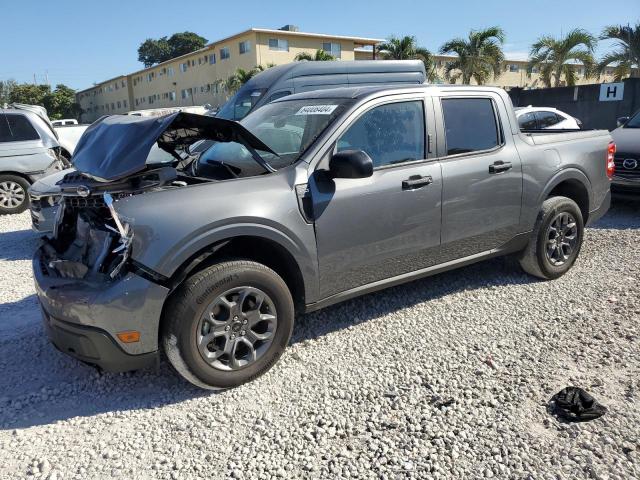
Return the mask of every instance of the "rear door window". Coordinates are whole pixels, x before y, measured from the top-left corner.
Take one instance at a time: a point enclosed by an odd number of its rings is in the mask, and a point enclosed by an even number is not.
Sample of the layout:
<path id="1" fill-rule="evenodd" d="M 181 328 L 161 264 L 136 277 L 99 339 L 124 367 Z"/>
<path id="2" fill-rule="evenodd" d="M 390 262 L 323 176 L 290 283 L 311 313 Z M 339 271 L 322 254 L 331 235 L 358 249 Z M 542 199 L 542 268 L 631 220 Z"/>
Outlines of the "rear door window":
<path id="1" fill-rule="evenodd" d="M 22 141 L 37 140 L 40 138 L 37 132 L 26 117 L 24 115 L 14 114 L 2 114 L 0 117 L 0 142 L 7 142 Z"/>
<path id="2" fill-rule="evenodd" d="M 520 129 L 525 130 L 537 130 L 537 124 L 535 116 L 531 111 L 530 113 L 526 113 L 518 117 L 518 121 Z"/>
<path id="3" fill-rule="evenodd" d="M 445 134 L 447 150 L 447 155 L 453 155 L 493 149 L 501 144 L 501 135 L 496 121 L 496 117 L 492 100 L 488 98 L 444 98 L 442 102 L 443 113 L 445 126 Z"/>
<path id="4" fill-rule="evenodd" d="M 425 130 L 424 109 L 422 101 L 408 101 L 381 105 L 366 112 L 353 123 L 337 142 L 337 151 L 350 150 L 361 150 L 367 153 L 372 159 L 374 168 L 389 165 L 424 159 L 425 155 Z"/>
<path id="5" fill-rule="evenodd" d="M 540 111 L 535 113 L 540 129 L 548 128 L 557 124 L 564 120 L 554 112 L 546 111 Z"/>

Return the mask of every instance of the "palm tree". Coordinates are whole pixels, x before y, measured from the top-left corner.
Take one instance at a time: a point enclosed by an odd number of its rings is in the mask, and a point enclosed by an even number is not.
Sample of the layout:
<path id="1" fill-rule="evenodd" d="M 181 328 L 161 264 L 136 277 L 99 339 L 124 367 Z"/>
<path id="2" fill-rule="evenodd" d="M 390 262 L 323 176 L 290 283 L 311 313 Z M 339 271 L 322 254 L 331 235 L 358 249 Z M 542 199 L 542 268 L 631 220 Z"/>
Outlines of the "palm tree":
<path id="1" fill-rule="evenodd" d="M 417 41 L 415 36 L 409 36 L 399 37 L 391 36 L 384 42 L 375 47 L 381 58 L 387 60 L 392 59 L 397 60 L 418 59 L 423 61 L 427 75 L 428 80 L 431 82 L 438 80 L 433 56 L 429 50 L 423 47 L 417 46 Z"/>
<path id="2" fill-rule="evenodd" d="M 276 65 L 272 63 L 268 63 L 266 66 L 260 65 L 255 66 L 252 70 L 246 70 L 239 68 L 229 77 L 224 81 L 222 83 L 224 89 L 230 94 L 234 93 L 252 78 L 259 73 Z"/>
<path id="3" fill-rule="evenodd" d="M 330 61 L 335 60 L 335 57 L 328 53 L 322 49 L 317 49 L 314 55 L 308 52 L 302 52 L 296 55 L 295 61 L 301 61 L 305 60 L 310 61 Z"/>
<path id="4" fill-rule="evenodd" d="M 576 84 L 576 72 L 570 62 L 575 61 L 581 62 L 585 67 L 585 78 L 591 76 L 595 63 L 593 54 L 598 40 L 588 32 L 582 29 L 574 29 L 565 36 L 559 39 L 549 36 L 544 36 L 538 39 L 531 48 L 528 72 L 535 68 L 539 69 L 542 82 L 548 87 L 554 86 L 559 87 L 563 76 L 568 87 Z"/>
<path id="5" fill-rule="evenodd" d="M 640 23 L 636 23 L 635 27 L 628 26 L 606 26 L 599 39 L 606 39 L 617 40 L 615 45 L 617 48 L 604 56 L 596 68 L 601 75 L 609 65 L 614 64 L 614 79 L 618 81 L 625 77 L 640 76 Z M 633 65 L 637 66 L 634 71 Z"/>
<path id="6" fill-rule="evenodd" d="M 445 69 L 445 78 L 453 84 L 460 78 L 463 84 L 470 84 L 473 78 L 479 86 L 485 83 L 492 77 L 498 77 L 501 72 L 504 56 L 502 45 L 505 39 L 505 35 L 502 29 L 498 27 L 492 27 L 477 31 L 470 31 L 468 39 L 460 38 L 454 38 L 440 47 L 440 54 L 454 54 L 459 58 L 448 63 Z"/>

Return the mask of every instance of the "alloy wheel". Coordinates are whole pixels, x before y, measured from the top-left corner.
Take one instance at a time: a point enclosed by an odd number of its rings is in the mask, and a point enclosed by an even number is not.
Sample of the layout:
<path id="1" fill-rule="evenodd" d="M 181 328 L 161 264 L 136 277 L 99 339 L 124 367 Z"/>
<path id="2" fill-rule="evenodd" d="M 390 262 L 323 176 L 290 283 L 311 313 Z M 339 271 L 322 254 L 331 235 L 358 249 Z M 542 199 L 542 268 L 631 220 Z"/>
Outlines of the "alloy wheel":
<path id="1" fill-rule="evenodd" d="M 578 227 L 575 219 L 569 212 L 559 212 L 550 223 L 547 231 L 546 252 L 547 259 L 554 266 L 562 266 L 570 259 L 576 250 L 578 242 Z"/>
<path id="2" fill-rule="evenodd" d="M 26 193 L 23 187 L 16 182 L 9 180 L 0 182 L 0 207 L 12 209 L 19 207 L 25 201 Z"/>
<path id="3" fill-rule="evenodd" d="M 196 339 L 199 351 L 204 361 L 214 368 L 227 371 L 241 369 L 257 361 L 269 348 L 273 340 L 277 326 L 277 313 L 272 299 L 263 291 L 253 287 L 243 286 L 228 290 L 219 296 L 208 306 L 198 324 Z"/>

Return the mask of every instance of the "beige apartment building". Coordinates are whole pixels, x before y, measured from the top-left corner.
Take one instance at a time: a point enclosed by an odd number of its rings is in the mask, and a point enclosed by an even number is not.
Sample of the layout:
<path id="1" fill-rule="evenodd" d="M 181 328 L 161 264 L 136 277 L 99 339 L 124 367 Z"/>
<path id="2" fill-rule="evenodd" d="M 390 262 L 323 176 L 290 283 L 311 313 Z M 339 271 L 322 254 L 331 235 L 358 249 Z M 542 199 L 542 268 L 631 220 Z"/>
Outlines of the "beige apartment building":
<path id="1" fill-rule="evenodd" d="M 259 65 L 265 66 L 291 63 L 300 52 L 314 53 L 321 48 L 341 60 L 355 60 L 355 50 L 370 47 L 368 58 L 372 58 L 373 46 L 384 40 L 378 39 L 299 32 L 295 27 L 287 26 L 277 30 L 254 28 L 210 44 L 202 49 L 157 65 L 107 80 L 87 89 L 77 92 L 76 97 L 83 111 L 81 121 L 91 122 L 105 114 L 123 113 L 133 110 L 210 104 L 215 107 L 222 105 L 228 98 L 228 92 L 224 91 L 223 82 L 239 68 L 249 70 Z"/>
<path id="2" fill-rule="evenodd" d="M 81 121 L 90 123 L 105 114 L 124 113 L 134 110 L 209 104 L 218 108 L 228 99 L 229 93 L 225 91 L 223 82 L 239 68 L 249 70 L 257 66 L 281 65 L 292 62 L 299 53 L 306 52 L 313 54 L 319 49 L 325 50 L 340 60 L 365 60 L 375 59 L 374 48 L 382 39 L 332 35 L 300 32 L 296 27 L 288 25 L 279 30 L 253 28 L 210 44 L 202 49 L 157 65 L 107 80 L 77 93 L 76 98 L 83 111 Z M 492 80 L 489 84 L 509 89 L 514 87 L 535 88 L 542 86 L 538 71 L 534 70 L 528 74 L 526 60 L 506 59 L 501 76 Z M 583 65 L 575 65 L 578 77 L 578 84 L 613 81 L 613 69 L 607 70 L 599 80 L 585 78 Z M 452 56 L 435 55 L 436 70 L 439 77 L 444 80 L 444 70 L 448 62 L 455 60 Z"/>

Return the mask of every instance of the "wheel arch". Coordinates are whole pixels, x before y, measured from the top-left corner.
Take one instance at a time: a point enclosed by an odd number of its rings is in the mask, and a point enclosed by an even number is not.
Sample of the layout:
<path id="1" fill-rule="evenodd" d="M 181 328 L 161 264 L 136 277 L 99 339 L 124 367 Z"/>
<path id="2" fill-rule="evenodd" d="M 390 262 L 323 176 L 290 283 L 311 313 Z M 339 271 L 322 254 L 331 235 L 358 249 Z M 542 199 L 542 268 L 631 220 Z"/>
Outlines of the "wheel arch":
<path id="1" fill-rule="evenodd" d="M 26 174 L 21 172 L 13 171 L 6 171 L 2 170 L 4 171 L 0 171 L 0 176 L 3 175 L 10 175 L 19 177 L 27 181 L 30 185 L 33 183 L 29 176 Z"/>
<path id="2" fill-rule="evenodd" d="M 240 259 L 251 260 L 262 264 L 272 269 L 284 280 L 292 295 L 297 311 L 302 311 L 308 297 L 310 287 L 303 273 L 303 269 L 295 255 L 279 242 L 273 239 L 253 234 L 246 234 L 220 239 L 194 253 L 175 270 L 168 281 L 171 293 L 175 292 L 188 277 L 216 263 L 232 259 Z"/>
<path id="3" fill-rule="evenodd" d="M 557 196 L 562 196 L 572 199 L 578 206 L 582 214 L 584 223 L 586 224 L 589 216 L 591 201 L 591 184 L 587 176 L 579 170 L 573 169 L 560 171 L 547 185 L 539 199 L 539 205 L 546 199 Z"/>

